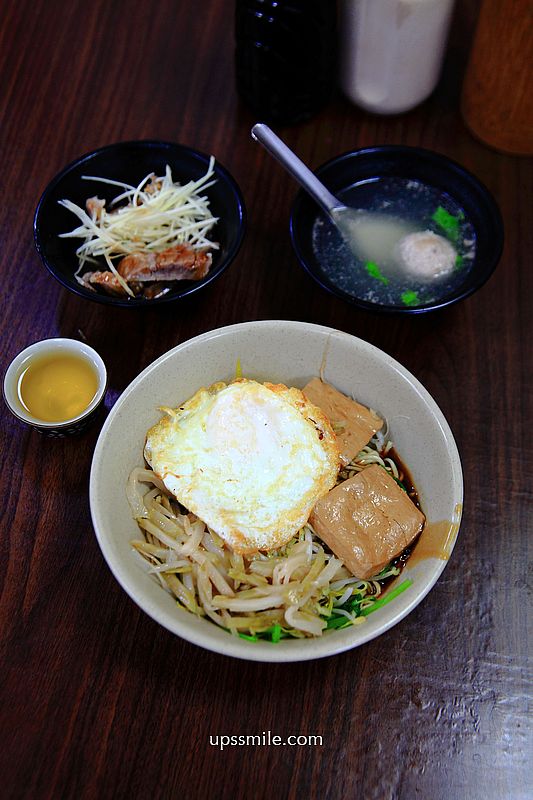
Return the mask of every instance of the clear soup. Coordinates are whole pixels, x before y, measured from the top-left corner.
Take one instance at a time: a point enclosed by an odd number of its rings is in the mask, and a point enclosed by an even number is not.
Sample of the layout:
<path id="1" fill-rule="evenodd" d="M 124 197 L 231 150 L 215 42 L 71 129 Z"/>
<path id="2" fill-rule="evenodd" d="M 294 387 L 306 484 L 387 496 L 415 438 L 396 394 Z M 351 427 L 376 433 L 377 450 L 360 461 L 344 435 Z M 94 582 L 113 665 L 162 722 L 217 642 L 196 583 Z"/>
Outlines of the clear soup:
<path id="1" fill-rule="evenodd" d="M 360 223 L 354 231 L 359 244 L 359 254 L 352 252 L 330 220 L 320 215 L 315 222 L 313 230 L 313 250 L 324 278 L 332 285 L 353 296 L 370 303 L 401 307 L 416 307 L 444 299 L 460 287 L 474 262 L 476 249 L 475 231 L 464 211 L 453 198 L 438 189 L 415 180 L 398 177 L 372 179 L 356 184 L 339 195 L 344 203 L 360 211 Z M 450 252 L 453 247 L 453 266 L 443 271 L 436 262 L 433 275 L 430 267 L 423 276 L 407 266 L 401 257 L 403 237 L 428 231 L 433 239 L 441 238 Z"/>

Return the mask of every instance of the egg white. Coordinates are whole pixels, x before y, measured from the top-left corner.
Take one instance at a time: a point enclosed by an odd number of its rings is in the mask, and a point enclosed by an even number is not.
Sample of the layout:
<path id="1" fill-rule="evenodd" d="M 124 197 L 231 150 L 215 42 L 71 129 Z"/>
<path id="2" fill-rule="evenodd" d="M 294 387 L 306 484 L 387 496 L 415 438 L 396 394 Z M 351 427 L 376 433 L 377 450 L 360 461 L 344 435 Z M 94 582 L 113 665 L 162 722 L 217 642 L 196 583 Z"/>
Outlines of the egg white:
<path id="1" fill-rule="evenodd" d="M 147 433 L 145 458 L 174 496 L 218 534 L 238 553 L 276 549 L 288 542 L 307 520 L 315 502 L 335 484 L 339 466 L 339 447 L 329 421 L 317 407 L 310 404 L 301 392 L 281 385 L 263 384 L 243 379 L 228 385 L 221 383 L 199 390 L 190 400 L 173 410 Z"/>

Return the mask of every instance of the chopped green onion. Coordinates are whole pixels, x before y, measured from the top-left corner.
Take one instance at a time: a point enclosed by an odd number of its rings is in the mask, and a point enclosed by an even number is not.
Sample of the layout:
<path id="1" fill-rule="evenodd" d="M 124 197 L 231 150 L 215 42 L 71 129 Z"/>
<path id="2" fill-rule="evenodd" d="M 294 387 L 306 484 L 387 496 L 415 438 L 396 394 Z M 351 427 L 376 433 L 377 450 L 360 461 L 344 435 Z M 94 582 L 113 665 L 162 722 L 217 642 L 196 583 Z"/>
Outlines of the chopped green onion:
<path id="1" fill-rule="evenodd" d="M 441 206 L 439 206 L 433 214 L 431 218 L 448 236 L 453 242 L 457 242 L 459 235 L 459 224 L 461 219 L 464 219 L 464 214 L 452 215 L 446 209 Z"/>
<path id="2" fill-rule="evenodd" d="M 361 610 L 360 614 L 364 617 L 387 604 L 412 585 L 413 581 L 411 579 L 407 579 L 394 589 L 383 597 L 377 600 L 371 605 Z"/>
<path id="3" fill-rule="evenodd" d="M 364 266 L 369 276 L 376 279 L 381 282 L 385 285 L 388 285 L 389 281 L 381 272 L 378 266 L 375 262 L 371 261 L 367 261 Z"/>
<path id="4" fill-rule="evenodd" d="M 239 637 L 249 641 L 258 641 L 258 636 L 256 635 L 249 635 L 242 633 L 238 633 Z"/>
<path id="5" fill-rule="evenodd" d="M 404 305 L 411 306 L 417 306 L 420 302 L 417 291 L 408 290 L 401 294 L 401 299 Z"/>

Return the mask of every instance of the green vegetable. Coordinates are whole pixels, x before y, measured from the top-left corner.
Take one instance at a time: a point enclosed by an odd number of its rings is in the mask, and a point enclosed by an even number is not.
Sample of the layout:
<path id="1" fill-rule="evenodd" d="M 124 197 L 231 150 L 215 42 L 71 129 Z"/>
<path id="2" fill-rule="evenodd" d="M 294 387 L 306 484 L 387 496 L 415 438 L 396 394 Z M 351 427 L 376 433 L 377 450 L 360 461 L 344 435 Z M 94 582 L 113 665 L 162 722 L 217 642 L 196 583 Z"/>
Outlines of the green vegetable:
<path id="1" fill-rule="evenodd" d="M 411 579 L 407 579 L 394 589 L 383 597 L 375 601 L 372 605 L 360 610 L 361 616 L 366 616 L 376 610 L 384 606 L 394 599 L 400 594 L 412 585 L 413 581 Z"/>
<path id="2" fill-rule="evenodd" d="M 277 624 L 273 626 L 273 629 L 271 637 L 273 643 L 276 643 L 280 641 L 282 633 L 282 630 L 281 625 Z"/>
<path id="3" fill-rule="evenodd" d="M 457 270 L 461 269 L 464 263 L 464 257 L 459 254 L 458 254 L 455 261 L 454 269 Z"/>
<path id="4" fill-rule="evenodd" d="M 407 490 L 403 483 L 396 477 L 392 474 L 389 471 L 384 465 L 380 465 L 390 477 L 392 477 L 395 482 L 407 493 Z M 389 567 L 385 567 L 382 571 L 386 571 Z M 379 580 L 379 575 L 377 577 Z"/>
<path id="5" fill-rule="evenodd" d="M 441 206 L 439 206 L 433 214 L 431 218 L 447 235 L 453 242 L 457 242 L 459 235 L 459 229 L 460 221 L 464 219 L 464 215 L 461 211 L 458 215 L 451 215 L 446 209 Z"/>
<path id="6" fill-rule="evenodd" d="M 388 285 L 389 281 L 381 272 L 378 266 L 375 262 L 371 261 L 367 261 L 364 266 L 369 276 L 378 280 L 384 284 L 384 285 Z"/>
<path id="7" fill-rule="evenodd" d="M 279 642 L 282 637 L 283 633 L 281 625 L 277 622 L 276 624 L 267 629 L 263 631 L 259 634 L 261 638 L 267 639 L 275 643 Z"/>
<path id="8" fill-rule="evenodd" d="M 403 491 L 407 493 L 407 490 L 403 483 L 397 478 L 394 476 L 392 476 L 396 483 L 400 486 Z"/>
<path id="9" fill-rule="evenodd" d="M 415 306 L 420 304 L 420 300 L 416 291 L 409 290 L 402 292 L 401 299 L 404 305 L 411 306 Z"/>
<path id="10" fill-rule="evenodd" d="M 339 615 L 337 616 L 333 616 L 328 619 L 327 624 L 327 629 L 336 629 L 344 627 L 349 625 L 352 623 L 343 615 Z"/>
<path id="11" fill-rule="evenodd" d="M 360 605 L 364 597 L 360 596 L 349 600 L 343 605 L 343 609 L 349 611 L 357 616 L 366 616 L 375 610 L 385 605 L 399 595 L 412 584 L 412 580 L 408 579 L 383 597 L 374 601 L 371 606 L 361 609 Z M 249 641 L 256 642 L 260 640 L 265 640 L 277 643 L 283 638 L 294 636 L 290 629 L 284 629 L 278 622 L 272 626 L 257 634 L 251 635 L 239 633 L 239 637 Z M 326 625 L 327 629 L 339 629 L 349 627 L 352 623 L 345 615 L 336 615 L 333 609 L 333 614 L 327 618 Z"/>
<path id="12" fill-rule="evenodd" d="M 252 636 L 240 633 L 239 636 L 248 640 L 253 641 L 263 640 L 270 641 L 277 644 L 282 638 L 290 637 L 291 633 L 284 630 L 280 624 L 277 623 L 272 626 Z"/>

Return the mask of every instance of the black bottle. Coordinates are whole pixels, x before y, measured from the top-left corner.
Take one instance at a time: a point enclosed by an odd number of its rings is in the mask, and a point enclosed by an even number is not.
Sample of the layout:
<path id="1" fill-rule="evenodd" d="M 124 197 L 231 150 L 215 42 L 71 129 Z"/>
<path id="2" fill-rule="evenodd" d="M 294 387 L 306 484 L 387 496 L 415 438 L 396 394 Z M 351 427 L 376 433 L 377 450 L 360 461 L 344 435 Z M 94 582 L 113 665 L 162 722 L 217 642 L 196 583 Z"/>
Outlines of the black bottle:
<path id="1" fill-rule="evenodd" d="M 242 99 L 260 120 L 281 124 L 293 124 L 309 118 L 329 101 L 335 83 L 337 46 L 336 37 L 336 0 L 236 0 L 236 17 L 235 21 L 236 43 L 235 57 L 237 88 Z"/>

